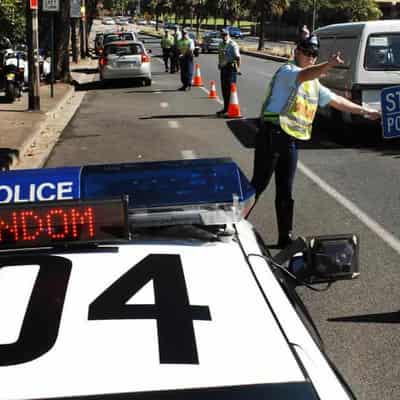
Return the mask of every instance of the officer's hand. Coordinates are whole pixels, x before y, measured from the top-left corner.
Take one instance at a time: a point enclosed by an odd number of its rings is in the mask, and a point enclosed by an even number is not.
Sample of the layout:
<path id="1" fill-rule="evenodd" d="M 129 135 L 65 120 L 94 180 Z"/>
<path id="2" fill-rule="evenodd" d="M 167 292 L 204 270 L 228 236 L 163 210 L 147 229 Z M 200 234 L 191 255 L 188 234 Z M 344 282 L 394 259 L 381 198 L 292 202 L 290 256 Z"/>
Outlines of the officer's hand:
<path id="1" fill-rule="evenodd" d="M 241 71 L 237 71 L 237 75 L 241 75 L 240 76 L 242 75 Z"/>
<path id="2" fill-rule="evenodd" d="M 363 107 L 363 111 L 362 116 L 365 118 L 372 120 L 376 120 L 381 118 L 381 112 L 378 110 L 367 108 Z"/>
<path id="3" fill-rule="evenodd" d="M 335 52 L 337 53 L 332 54 L 328 62 L 328 64 L 332 67 L 342 64 L 344 64 L 344 60 L 341 57 L 341 52 L 339 51 Z"/>

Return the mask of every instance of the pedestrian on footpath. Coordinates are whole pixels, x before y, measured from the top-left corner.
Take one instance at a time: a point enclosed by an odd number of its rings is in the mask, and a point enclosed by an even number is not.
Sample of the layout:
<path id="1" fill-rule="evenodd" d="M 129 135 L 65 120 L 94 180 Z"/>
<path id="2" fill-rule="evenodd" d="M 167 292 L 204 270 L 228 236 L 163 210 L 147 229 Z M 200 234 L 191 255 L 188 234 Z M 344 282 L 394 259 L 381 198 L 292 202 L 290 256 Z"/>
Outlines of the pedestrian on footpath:
<path id="1" fill-rule="evenodd" d="M 361 106 L 333 93 L 319 82 L 318 78 L 328 73 L 331 68 L 344 63 L 339 52 L 332 55 L 328 61 L 316 64 L 319 50 L 319 43 L 316 36 L 311 35 L 307 38 L 298 42 L 295 52 L 295 58 L 293 62 L 289 62 L 280 67 L 273 77 L 269 84 L 261 112 L 261 128 L 256 137 L 253 176 L 251 182 L 256 192 L 256 202 L 269 183 L 274 172 L 275 176 L 276 192 L 275 204 L 278 230 L 278 248 L 284 248 L 292 242 L 292 232 L 294 205 L 292 192 L 298 157 L 297 144 L 299 140 L 309 140 L 311 136 L 312 125 L 318 106 L 324 106 L 328 105 L 338 110 L 354 113 L 374 120 L 379 119 L 381 115 L 378 111 Z"/>
<path id="2" fill-rule="evenodd" d="M 186 30 L 182 30 L 183 37 L 177 43 L 180 65 L 181 77 L 182 87 L 177 90 L 181 91 L 190 90 L 192 85 L 194 65 L 193 60 L 193 53 L 195 48 L 194 41 L 188 36 L 188 32 Z"/>
<path id="3" fill-rule="evenodd" d="M 164 36 L 162 37 L 161 42 L 162 54 L 165 67 L 165 72 L 169 72 L 169 65 L 172 70 L 172 59 L 171 54 L 172 48 L 174 41 L 172 36 L 170 35 L 168 30 L 165 30 Z"/>
<path id="4" fill-rule="evenodd" d="M 173 44 L 171 50 L 171 64 L 170 73 L 180 72 L 179 71 L 179 58 L 178 45 L 178 41 L 182 38 L 182 34 L 179 30 L 179 26 L 174 26 L 173 39 Z"/>
<path id="5" fill-rule="evenodd" d="M 230 96 L 231 84 L 236 83 L 238 74 L 240 74 L 240 52 L 238 44 L 231 39 L 227 29 L 222 29 L 221 32 L 222 41 L 219 46 L 218 63 L 218 68 L 220 71 L 220 76 L 222 92 L 224 103 L 223 109 L 217 112 L 217 116 L 226 116 L 228 111 Z"/>

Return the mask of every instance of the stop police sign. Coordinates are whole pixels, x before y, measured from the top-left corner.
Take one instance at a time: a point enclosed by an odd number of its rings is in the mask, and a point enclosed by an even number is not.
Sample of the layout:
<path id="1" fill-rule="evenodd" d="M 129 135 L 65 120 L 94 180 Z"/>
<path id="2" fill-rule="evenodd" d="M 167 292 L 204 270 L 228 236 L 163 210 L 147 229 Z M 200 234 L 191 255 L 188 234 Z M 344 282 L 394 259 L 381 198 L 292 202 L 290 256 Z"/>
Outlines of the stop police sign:
<path id="1" fill-rule="evenodd" d="M 391 138 L 400 137 L 400 86 L 394 86 L 386 88 L 381 91 L 382 120 L 383 130 L 383 134 L 384 138 Z"/>

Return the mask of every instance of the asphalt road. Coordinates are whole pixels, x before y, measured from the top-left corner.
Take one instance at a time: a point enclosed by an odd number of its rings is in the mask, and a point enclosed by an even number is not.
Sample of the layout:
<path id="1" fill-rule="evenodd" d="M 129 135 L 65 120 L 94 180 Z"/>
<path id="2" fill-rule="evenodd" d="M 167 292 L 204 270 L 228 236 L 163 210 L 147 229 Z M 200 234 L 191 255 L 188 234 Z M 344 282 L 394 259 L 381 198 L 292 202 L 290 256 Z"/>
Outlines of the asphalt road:
<path id="1" fill-rule="evenodd" d="M 301 145 L 300 164 L 295 186 L 296 213 L 295 228 L 297 234 L 305 236 L 354 232 L 359 235 L 361 246 L 360 256 L 361 276 L 358 280 L 338 283 L 332 286 L 327 292 L 317 293 L 301 288 L 300 292 L 321 333 L 327 352 L 347 380 L 359 399 L 368 400 L 398 399 L 400 395 L 400 299 L 398 294 L 400 285 L 400 241 L 399 206 L 400 192 L 399 141 L 383 141 L 378 130 L 354 130 L 350 135 L 335 124 L 317 124 L 312 142 Z M 221 107 L 217 101 L 208 99 L 204 90 L 197 88 L 185 93 L 175 91 L 180 85 L 178 75 L 164 74 L 156 40 L 147 39 L 146 46 L 153 48 L 153 86 L 149 87 L 121 84 L 104 88 L 96 82 L 84 85 L 79 89 L 88 91 L 78 112 L 65 130 L 47 162 L 47 166 L 76 165 L 80 164 L 228 156 L 237 161 L 247 176 L 251 176 L 255 132 L 253 119 L 257 116 L 267 81 L 278 67 L 278 63 L 244 56 L 238 86 L 241 111 L 246 118 L 242 120 L 216 119 L 214 113 Z M 251 220 L 268 243 L 273 244 L 276 239 L 276 226 L 273 205 L 274 189 L 272 184 L 254 210 Z M 199 59 L 203 81 L 207 87 L 211 79 L 218 79 L 215 55 L 201 55 Z"/>

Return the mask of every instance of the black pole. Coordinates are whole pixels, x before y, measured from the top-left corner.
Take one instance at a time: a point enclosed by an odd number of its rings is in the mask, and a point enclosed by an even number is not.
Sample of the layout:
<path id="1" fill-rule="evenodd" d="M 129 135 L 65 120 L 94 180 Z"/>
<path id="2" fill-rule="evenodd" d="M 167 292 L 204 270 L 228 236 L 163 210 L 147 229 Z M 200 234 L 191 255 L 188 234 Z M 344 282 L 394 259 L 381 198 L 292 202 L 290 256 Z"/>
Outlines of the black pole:
<path id="1" fill-rule="evenodd" d="M 54 21 L 54 13 L 51 13 L 51 76 L 50 81 L 51 79 L 50 86 L 50 94 L 53 99 L 54 96 L 54 90 L 55 70 L 55 39 L 54 34 L 55 36 Z"/>
<path id="2" fill-rule="evenodd" d="M 40 81 L 38 57 L 39 48 L 38 31 L 38 9 L 31 9 L 29 1 L 27 7 L 27 33 L 28 55 L 28 78 L 29 82 L 28 105 L 28 109 L 31 111 L 40 111 Z"/>

